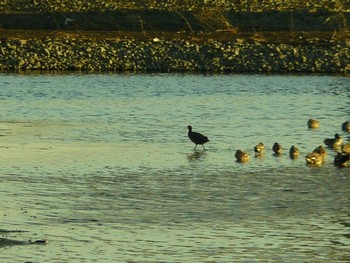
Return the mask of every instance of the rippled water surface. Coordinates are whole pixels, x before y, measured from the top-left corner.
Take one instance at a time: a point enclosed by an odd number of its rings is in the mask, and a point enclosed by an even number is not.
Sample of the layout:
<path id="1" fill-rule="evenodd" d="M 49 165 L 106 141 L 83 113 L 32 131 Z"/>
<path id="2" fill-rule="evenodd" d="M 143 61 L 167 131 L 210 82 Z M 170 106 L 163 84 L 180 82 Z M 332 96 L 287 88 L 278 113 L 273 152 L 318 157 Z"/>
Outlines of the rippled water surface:
<path id="1" fill-rule="evenodd" d="M 305 166 L 304 156 L 323 143 L 324 138 L 333 137 L 336 132 L 341 134 L 345 142 L 349 142 L 349 134 L 341 131 L 341 123 L 350 119 L 350 78 L 338 76 L 210 75 L 174 75 L 170 74 L 130 75 L 103 74 L 31 75 L 0 74 L 0 203 L 0 262 L 7 262 L 221 262 L 350 262 L 350 168 L 339 169 L 332 164 L 335 152 L 329 149 L 325 164 L 320 167 Z M 204 152 L 200 145 L 195 152 L 187 136 L 187 127 L 190 123 L 195 131 L 203 132 L 210 140 Z M 250 162 L 243 164 L 235 162 L 234 154 L 237 149 L 247 150 L 251 155 Z M 261 141 L 267 148 L 265 156 L 254 158 L 253 147 Z M 271 147 L 275 141 L 283 145 L 284 153 L 281 157 L 272 156 Z M 9 241 L 23 241 L 48 240 L 46 245 L 14 245 Z M 295 160 L 288 158 L 288 150 L 293 144 L 301 150 L 301 156 Z M 306 124 L 309 117 L 320 120 L 320 129 L 309 130 Z"/>

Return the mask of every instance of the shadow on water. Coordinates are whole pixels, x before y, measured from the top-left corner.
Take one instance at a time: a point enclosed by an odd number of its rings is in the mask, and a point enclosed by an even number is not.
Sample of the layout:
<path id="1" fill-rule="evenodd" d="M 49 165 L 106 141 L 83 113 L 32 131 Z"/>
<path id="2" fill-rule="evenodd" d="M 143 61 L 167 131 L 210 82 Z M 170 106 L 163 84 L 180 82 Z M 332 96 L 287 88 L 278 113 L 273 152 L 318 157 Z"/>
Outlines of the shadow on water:
<path id="1" fill-rule="evenodd" d="M 8 246 L 27 245 L 38 245 L 47 244 L 47 241 L 45 240 L 34 240 L 36 241 L 29 240 L 25 241 L 21 240 L 17 240 L 5 238 L 0 238 L 0 248 Z M 0 234 L 6 235 L 4 234 L 19 233 L 24 233 L 29 231 L 17 230 L 10 230 L 0 229 Z"/>
<path id="2" fill-rule="evenodd" d="M 23 241 L 15 240 L 4 238 L 0 238 L 0 248 L 3 247 L 9 246 L 26 245 L 42 245 L 47 244 L 47 242 L 46 240 L 42 240 L 30 241 L 32 240 L 27 241 Z"/>

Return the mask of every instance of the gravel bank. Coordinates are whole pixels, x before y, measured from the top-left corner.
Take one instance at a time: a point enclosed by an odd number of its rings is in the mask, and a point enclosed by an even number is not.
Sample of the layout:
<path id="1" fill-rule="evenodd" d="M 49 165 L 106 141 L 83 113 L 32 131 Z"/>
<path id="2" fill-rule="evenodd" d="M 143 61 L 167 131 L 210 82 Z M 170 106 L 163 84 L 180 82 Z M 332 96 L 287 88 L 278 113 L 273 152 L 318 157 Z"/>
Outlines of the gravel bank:
<path id="1" fill-rule="evenodd" d="M 0 39 L 0 70 L 76 70 L 99 71 L 167 72 L 238 72 L 305 73 L 345 73 L 350 72 L 350 56 L 349 45 L 343 41 L 331 41 L 326 44 L 292 44 L 248 42 L 240 39 L 233 41 L 219 41 L 210 39 L 199 42 L 181 39 L 174 40 L 164 39 L 109 39 L 105 40 L 89 38 L 83 39 L 64 36 L 60 37 L 48 37 L 41 39 Z"/>

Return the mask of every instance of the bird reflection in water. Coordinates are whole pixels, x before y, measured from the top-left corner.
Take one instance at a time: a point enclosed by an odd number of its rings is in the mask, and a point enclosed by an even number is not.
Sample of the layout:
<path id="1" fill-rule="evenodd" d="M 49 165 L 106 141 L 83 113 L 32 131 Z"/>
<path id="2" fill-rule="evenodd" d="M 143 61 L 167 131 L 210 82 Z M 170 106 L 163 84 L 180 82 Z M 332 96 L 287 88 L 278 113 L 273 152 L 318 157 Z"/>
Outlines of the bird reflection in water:
<path id="1" fill-rule="evenodd" d="M 207 155 L 207 152 L 205 151 L 194 151 L 194 152 L 187 155 L 187 157 L 188 161 L 193 162 L 197 161 L 204 160 L 204 159 Z"/>

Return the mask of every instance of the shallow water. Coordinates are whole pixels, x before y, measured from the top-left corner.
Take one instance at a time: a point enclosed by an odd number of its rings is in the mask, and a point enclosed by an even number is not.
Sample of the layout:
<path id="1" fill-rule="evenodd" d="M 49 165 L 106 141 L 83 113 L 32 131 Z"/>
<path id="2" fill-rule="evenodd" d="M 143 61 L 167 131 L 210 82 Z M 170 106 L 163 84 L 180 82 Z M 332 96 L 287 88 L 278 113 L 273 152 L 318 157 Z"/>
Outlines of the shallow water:
<path id="1" fill-rule="evenodd" d="M 226 262 L 350 262 L 350 211 L 349 202 L 350 168 L 338 169 L 332 163 L 335 153 L 329 148 L 325 164 L 320 167 L 305 166 L 304 156 L 338 131 L 347 142 L 350 134 L 341 131 L 341 123 L 349 119 L 350 78 L 340 76 L 236 75 L 181 75 L 167 74 L 131 75 L 104 74 L 30 75 L 0 74 L 0 147 L 1 159 L 0 182 L 1 218 L 0 237 L 12 240 L 49 240 L 47 245 L 0 246 L 0 260 L 6 262 L 107 262 L 126 261 L 199 262 L 203 261 Z M 187 136 L 187 127 L 190 123 L 195 131 L 203 132 L 210 140 L 204 152 L 200 145 L 195 152 Z M 234 152 L 238 149 L 249 150 L 251 160 L 243 165 L 234 161 Z M 263 157 L 255 159 L 252 148 L 261 140 L 268 149 Z M 271 147 L 277 140 L 284 148 L 284 154 L 278 158 L 272 155 Z M 301 156 L 295 160 L 288 158 L 288 150 L 293 143 L 301 150 Z M 319 130 L 309 130 L 306 125 L 308 118 L 317 118 L 321 123 Z"/>

